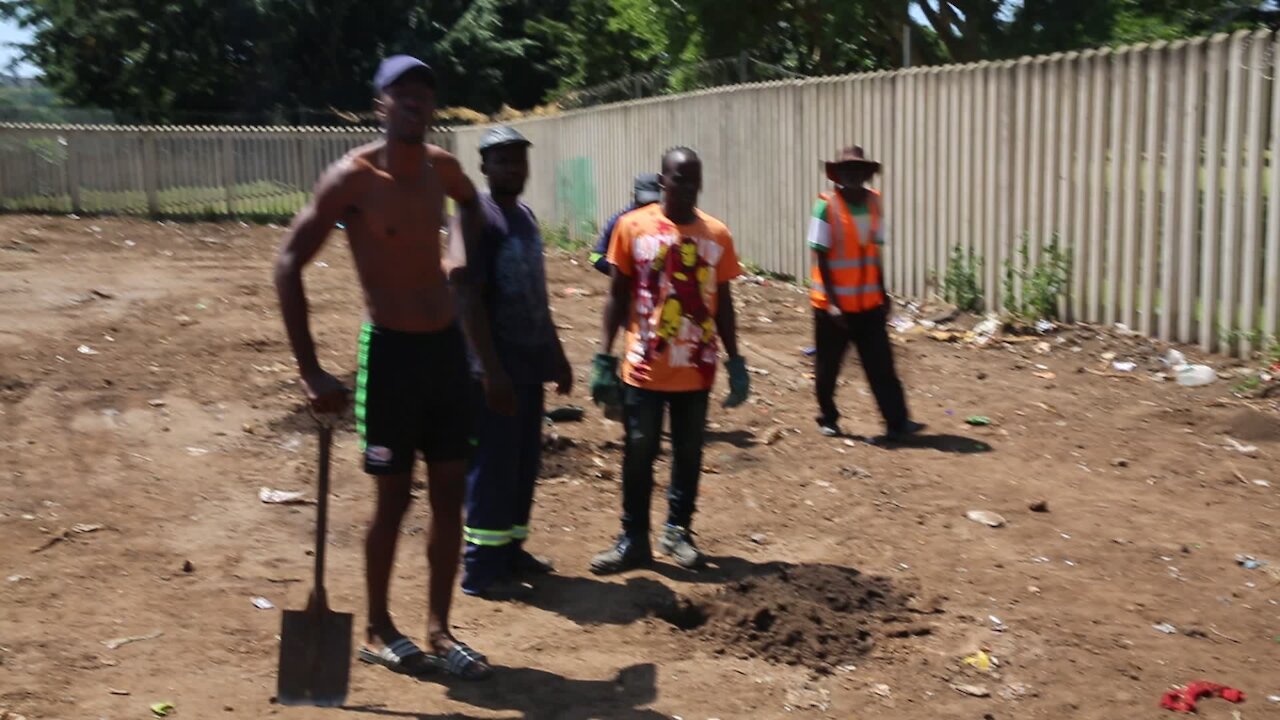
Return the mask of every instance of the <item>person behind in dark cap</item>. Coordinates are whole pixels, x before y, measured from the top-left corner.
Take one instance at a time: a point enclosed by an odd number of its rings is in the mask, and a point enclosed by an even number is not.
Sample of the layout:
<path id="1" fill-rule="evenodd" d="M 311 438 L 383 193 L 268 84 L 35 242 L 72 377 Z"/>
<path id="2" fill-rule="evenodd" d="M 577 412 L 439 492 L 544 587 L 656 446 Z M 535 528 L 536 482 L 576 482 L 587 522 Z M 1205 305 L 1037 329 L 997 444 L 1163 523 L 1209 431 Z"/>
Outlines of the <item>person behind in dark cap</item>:
<path id="1" fill-rule="evenodd" d="M 512 127 L 497 127 L 485 132 L 480 141 L 481 168 L 490 189 L 479 196 L 485 222 L 481 240 L 464 258 L 467 276 L 485 301 L 485 309 L 502 368 L 514 382 L 515 414 L 504 414 L 485 407 L 481 379 L 485 370 L 479 361 L 473 364 L 478 425 L 478 444 L 468 471 L 463 593 L 494 600 L 519 598 L 531 590 L 522 580 L 554 571 L 551 562 L 525 550 L 536 481 L 540 470 L 546 382 L 555 382 L 558 393 L 565 396 L 573 387 L 573 374 L 551 317 L 547 291 L 543 243 L 534 214 L 520 199 L 529 175 L 528 153 L 531 143 Z M 451 254 L 461 250 L 451 241 Z"/>
<path id="2" fill-rule="evenodd" d="M 607 276 L 611 274 L 611 266 L 607 259 L 610 240 L 620 218 L 631 211 L 661 201 L 661 193 L 658 174 L 651 173 L 635 175 L 632 201 L 630 205 L 614 214 L 607 222 L 588 259 L 596 269 Z"/>
<path id="3" fill-rule="evenodd" d="M 437 669 L 472 680 L 492 674 L 484 657 L 453 637 L 448 620 L 462 537 L 461 515 L 472 436 L 467 346 L 442 262 L 439 234 L 446 195 L 458 203 L 466 245 L 476 244 L 483 221 L 477 193 L 453 155 L 424 141 L 435 107 L 436 77 L 428 65 L 403 54 L 384 59 L 374 79 L 375 110 L 386 131 L 381 140 L 355 149 L 326 169 L 309 204 L 295 216 L 276 263 L 275 277 L 282 313 L 306 395 L 314 411 L 323 417 L 342 413 L 349 403 L 349 389 L 320 366 L 310 327 L 301 271 L 317 254 L 337 223 L 344 223 L 365 301 L 367 319 L 360 330 L 355 413 L 366 472 L 376 480 L 376 507 L 366 539 L 367 643 L 359 658 L 410 675 Z M 388 608 L 388 593 L 401 521 L 410 504 L 413 469 L 419 451 L 426 460 L 432 521 L 427 546 L 430 569 L 426 653 L 396 628 Z M 510 414 L 515 406 L 510 382 L 492 344 L 482 300 L 463 276 L 457 279 L 462 293 L 469 296 L 461 318 L 484 371 L 485 393 L 492 412 Z"/>
<path id="4" fill-rule="evenodd" d="M 849 344 L 855 345 L 886 426 L 886 441 L 900 441 L 925 429 L 923 425 L 910 421 L 902 385 L 897 376 L 887 328 L 888 306 L 880 248 L 885 243 L 886 231 L 880 193 L 865 186 L 881 167 L 879 163 L 867 159 L 861 146 L 846 148 L 836 161 L 825 163 L 827 178 L 835 184 L 835 192 L 823 192 L 812 210 L 807 241 L 815 256 L 810 282 L 810 295 L 815 317 L 815 387 L 820 413 L 817 420 L 821 434 L 832 437 L 841 435 L 834 398 L 838 375 Z"/>

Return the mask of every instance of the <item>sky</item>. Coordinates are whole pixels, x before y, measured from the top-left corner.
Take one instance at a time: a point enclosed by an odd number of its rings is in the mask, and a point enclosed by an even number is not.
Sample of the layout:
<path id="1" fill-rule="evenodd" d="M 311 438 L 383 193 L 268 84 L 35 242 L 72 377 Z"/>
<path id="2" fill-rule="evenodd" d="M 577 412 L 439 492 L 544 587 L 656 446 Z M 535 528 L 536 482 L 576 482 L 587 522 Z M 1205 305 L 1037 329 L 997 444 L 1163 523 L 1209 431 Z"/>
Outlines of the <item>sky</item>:
<path id="1" fill-rule="evenodd" d="M 10 61 L 17 57 L 18 51 L 10 44 L 27 42 L 31 36 L 30 32 L 19 27 L 16 22 L 9 20 L 0 20 L 0 70 L 6 69 Z M 17 67 L 17 74 L 22 77 L 34 77 L 37 73 L 37 69 L 25 63 Z"/>

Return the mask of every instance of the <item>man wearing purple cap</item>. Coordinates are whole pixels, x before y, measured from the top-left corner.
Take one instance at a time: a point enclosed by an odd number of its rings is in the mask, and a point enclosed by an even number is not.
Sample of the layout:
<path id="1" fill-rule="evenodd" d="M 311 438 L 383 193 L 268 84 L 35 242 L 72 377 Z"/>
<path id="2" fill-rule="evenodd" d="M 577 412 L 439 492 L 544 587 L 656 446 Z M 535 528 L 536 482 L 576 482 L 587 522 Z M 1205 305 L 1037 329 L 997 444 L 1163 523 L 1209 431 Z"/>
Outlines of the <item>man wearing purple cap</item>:
<path id="1" fill-rule="evenodd" d="M 441 256 L 440 230 L 446 194 L 461 210 L 464 241 L 469 249 L 477 242 L 482 221 L 476 191 L 453 155 L 423 141 L 435 108 L 435 76 L 429 65 L 400 54 L 383 61 L 375 77 L 375 110 L 385 129 L 385 138 L 354 150 L 328 168 L 318 182 L 312 202 L 295 217 L 277 260 L 275 276 L 282 313 L 307 397 L 315 413 L 336 414 L 346 410 L 349 390 L 320 366 L 309 325 L 301 271 L 314 258 L 336 224 L 344 223 L 365 299 L 367 318 L 360 332 L 355 410 L 366 472 L 377 480 L 377 506 L 366 538 L 367 646 L 360 651 L 360 659 L 412 675 L 438 668 L 466 679 L 481 679 L 492 673 L 485 657 L 454 638 L 447 622 L 461 546 L 465 476 L 473 435 L 468 392 L 470 376 L 466 344 Z M 427 635 L 430 648 L 425 653 L 394 626 L 388 607 L 388 592 L 401 521 L 408 508 L 416 454 L 426 459 L 432 520 L 427 548 L 430 570 Z M 485 400 L 494 412 L 511 414 L 514 407 L 512 385 L 494 350 L 482 301 L 462 271 L 451 279 L 466 299 L 462 320 L 483 370 Z"/>

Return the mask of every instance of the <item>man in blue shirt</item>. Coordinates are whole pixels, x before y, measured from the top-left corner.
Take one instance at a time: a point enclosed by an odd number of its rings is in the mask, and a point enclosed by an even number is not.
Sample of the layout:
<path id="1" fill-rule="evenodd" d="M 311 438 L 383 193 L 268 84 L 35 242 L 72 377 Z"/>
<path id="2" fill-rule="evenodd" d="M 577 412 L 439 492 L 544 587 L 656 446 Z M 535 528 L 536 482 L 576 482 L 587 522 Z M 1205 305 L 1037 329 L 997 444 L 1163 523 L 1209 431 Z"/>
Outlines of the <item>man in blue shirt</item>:
<path id="1" fill-rule="evenodd" d="M 572 371 L 559 339 L 549 309 L 542 239 L 532 210 L 519 200 L 528 177 L 528 140 L 512 127 L 498 127 L 487 132 L 480 141 L 481 168 L 490 190 L 479 197 L 486 224 L 476 257 L 465 257 L 467 276 L 483 296 L 494 348 L 515 389 L 515 415 L 505 415 L 475 406 L 479 418 L 477 445 L 468 473 L 463 588 L 465 594 L 491 599 L 508 599 L 525 594 L 529 589 L 518 581 L 522 575 L 552 572 L 551 562 L 528 553 L 524 548 L 541 456 L 545 382 L 555 382 L 559 395 L 569 394 L 573 383 Z M 473 364 L 475 402 L 483 404 L 482 370 L 478 362 Z"/>
<path id="2" fill-rule="evenodd" d="M 606 224 L 589 258 L 593 266 L 603 274 L 610 275 L 612 267 L 607 259 L 610 240 L 617 223 L 620 218 L 627 213 L 644 206 L 659 202 L 662 197 L 657 174 L 647 173 L 638 175 L 634 179 L 633 201 L 630 206 L 614 214 Z"/>

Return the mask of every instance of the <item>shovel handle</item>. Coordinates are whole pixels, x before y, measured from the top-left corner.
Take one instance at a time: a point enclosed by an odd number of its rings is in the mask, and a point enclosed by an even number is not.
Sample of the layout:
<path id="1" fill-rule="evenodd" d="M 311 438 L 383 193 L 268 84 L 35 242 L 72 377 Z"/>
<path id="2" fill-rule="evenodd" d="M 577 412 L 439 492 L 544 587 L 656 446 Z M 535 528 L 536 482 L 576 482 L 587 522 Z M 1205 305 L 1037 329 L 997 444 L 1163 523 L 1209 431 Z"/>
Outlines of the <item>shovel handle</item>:
<path id="1" fill-rule="evenodd" d="M 328 514 L 328 502 L 330 478 L 330 455 L 332 440 L 333 425 L 321 422 L 319 426 L 318 435 L 318 471 L 317 507 L 315 562 L 315 583 L 312 598 L 312 605 L 318 604 L 317 609 L 322 610 L 328 608 L 324 583 L 326 541 Z"/>

